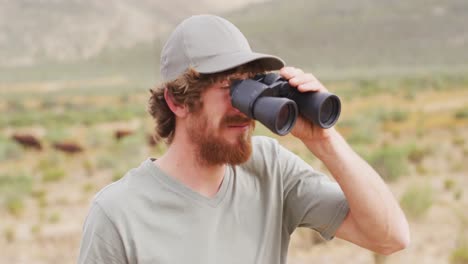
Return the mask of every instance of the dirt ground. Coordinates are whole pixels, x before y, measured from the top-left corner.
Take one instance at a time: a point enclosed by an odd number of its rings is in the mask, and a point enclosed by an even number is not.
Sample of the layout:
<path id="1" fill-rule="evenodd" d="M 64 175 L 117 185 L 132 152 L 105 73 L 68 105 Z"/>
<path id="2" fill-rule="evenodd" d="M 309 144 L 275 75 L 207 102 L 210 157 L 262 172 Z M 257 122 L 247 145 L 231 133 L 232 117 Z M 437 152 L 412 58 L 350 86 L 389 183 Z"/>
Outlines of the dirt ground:
<path id="1" fill-rule="evenodd" d="M 429 93 L 417 97 L 415 101 L 428 102 L 439 100 L 430 107 L 413 110 L 425 112 L 428 117 L 424 124 L 425 130 L 419 135 L 414 126 L 414 118 L 410 116 L 407 122 L 390 128 L 399 130 L 398 134 L 391 131 L 381 138 L 395 144 L 408 141 L 431 150 L 417 165 L 412 164 L 409 170 L 397 180 L 389 183 L 391 190 L 400 201 L 410 186 L 429 186 L 433 193 L 430 207 L 422 216 L 410 218 L 411 236 L 411 244 L 407 249 L 376 261 L 376 257 L 373 253 L 338 238 L 325 243 L 317 243 L 312 230 L 296 230 L 291 243 L 288 264 L 319 263 L 355 263 L 360 264 L 383 263 L 394 264 L 399 263 L 452 264 L 451 257 L 455 249 L 468 240 L 468 172 L 468 126 L 466 119 L 457 121 L 452 118 L 453 111 L 468 103 L 468 90 L 462 89 L 457 91 L 455 104 L 446 103 L 454 98 L 453 92 Z M 121 145 L 114 143 L 111 132 L 120 127 L 129 127 L 136 130 L 143 126 L 140 119 L 127 122 L 98 124 L 91 127 L 78 126 L 71 128 L 73 137 L 78 140 L 87 131 L 92 134 L 89 143 L 97 149 L 73 156 L 58 154 L 48 147 L 43 152 L 31 151 L 23 151 L 20 157 L 0 162 L 0 172 L 8 172 L 29 171 L 33 179 L 33 192 L 24 199 L 24 207 L 17 216 L 0 206 L 0 263 L 36 264 L 55 263 L 76 263 L 81 235 L 81 230 L 90 202 L 97 191 L 114 181 L 117 174 L 123 174 L 131 166 L 138 166 L 137 162 L 128 164 L 124 162 L 125 156 L 120 156 L 116 163 L 103 158 L 118 154 L 119 148 L 137 145 L 123 152 L 132 154 L 128 158 L 141 157 L 139 162 L 150 156 L 157 155 L 157 150 L 146 145 L 143 140 L 134 142 L 141 143 L 141 147 L 133 142 Z M 43 160 L 48 160 L 58 155 L 57 165 L 66 166 L 66 178 L 57 181 L 44 182 L 37 170 Z M 297 143 L 286 138 L 279 141 L 294 151 L 303 151 Z M 378 106 L 378 101 L 367 100 L 365 105 L 358 102 L 349 104 L 350 109 L 357 109 L 374 103 Z M 21 128 L 42 136 L 47 132 L 40 126 Z M 17 129 L 11 127 L 0 130 L 0 135 L 6 137 Z M 106 164 L 111 163 L 105 168 L 99 168 L 98 162 Z M 110 138 L 99 139 L 100 134 Z M 411 107 L 417 107 L 417 103 L 413 103 Z"/>

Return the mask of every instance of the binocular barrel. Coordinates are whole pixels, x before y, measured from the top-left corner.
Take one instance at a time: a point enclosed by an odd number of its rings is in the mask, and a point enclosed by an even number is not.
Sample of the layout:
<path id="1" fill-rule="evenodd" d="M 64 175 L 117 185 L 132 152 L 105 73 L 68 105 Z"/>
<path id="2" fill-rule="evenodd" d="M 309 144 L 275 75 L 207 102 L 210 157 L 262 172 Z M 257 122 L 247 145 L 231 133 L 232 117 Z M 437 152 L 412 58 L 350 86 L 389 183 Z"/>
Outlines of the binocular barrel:
<path id="1" fill-rule="evenodd" d="M 341 103 L 339 97 L 331 93 L 325 92 L 308 92 L 302 93 L 296 90 L 295 89 L 293 98 L 290 98 L 298 105 L 299 111 L 305 118 L 313 122 L 314 124 L 326 129 L 332 127 L 337 121 L 339 117 L 341 110 Z"/>
<path id="2" fill-rule="evenodd" d="M 231 90 L 231 99 L 232 105 L 251 118 L 258 120 L 273 132 L 279 135 L 286 135 L 294 126 L 299 113 L 314 124 L 323 128 L 331 128 L 337 121 L 341 111 L 341 103 L 339 97 L 331 93 L 317 92 L 306 92 L 302 93 L 291 87 L 286 80 L 282 79 L 278 74 L 270 73 L 270 74 L 258 76 L 254 79 L 239 80 L 232 83 Z"/>

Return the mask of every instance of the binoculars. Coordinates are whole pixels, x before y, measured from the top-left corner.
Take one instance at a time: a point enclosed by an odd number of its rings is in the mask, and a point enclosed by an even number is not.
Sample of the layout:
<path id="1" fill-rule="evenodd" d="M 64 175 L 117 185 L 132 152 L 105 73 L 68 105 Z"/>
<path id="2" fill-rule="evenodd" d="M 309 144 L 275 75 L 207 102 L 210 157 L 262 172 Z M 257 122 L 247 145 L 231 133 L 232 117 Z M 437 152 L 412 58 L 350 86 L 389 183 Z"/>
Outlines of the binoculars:
<path id="1" fill-rule="evenodd" d="M 337 121 L 341 111 L 341 103 L 339 97 L 333 94 L 324 92 L 299 92 L 297 89 L 290 86 L 287 80 L 283 79 L 279 74 L 273 73 L 259 74 L 252 79 L 238 80 L 232 81 L 230 92 L 232 105 L 246 115 L 260 122 L 273 132 L 279 135 L 286 135 L 293 128 L 299 114 L 322 128 L 331 128 Z"/>

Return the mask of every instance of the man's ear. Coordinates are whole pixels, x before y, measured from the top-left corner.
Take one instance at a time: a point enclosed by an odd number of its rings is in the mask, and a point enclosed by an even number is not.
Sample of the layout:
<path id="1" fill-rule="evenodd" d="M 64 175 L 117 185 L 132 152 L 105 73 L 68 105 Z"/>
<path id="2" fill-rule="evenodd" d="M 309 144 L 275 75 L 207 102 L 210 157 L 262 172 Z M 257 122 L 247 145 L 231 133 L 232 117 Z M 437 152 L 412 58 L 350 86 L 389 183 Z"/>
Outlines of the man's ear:
<path id="1" fill-rule="evenodd" d="M 185 117 L 189 113 L 188 108 L 188 106 L 186 105 L 177 104 L 174 99 L 172 95 L 167 91 L 169 90 L 165 88 L 164 91 L 164 97 L 166 101 L 168 106 L 173 113 L 178 117 Z"/>

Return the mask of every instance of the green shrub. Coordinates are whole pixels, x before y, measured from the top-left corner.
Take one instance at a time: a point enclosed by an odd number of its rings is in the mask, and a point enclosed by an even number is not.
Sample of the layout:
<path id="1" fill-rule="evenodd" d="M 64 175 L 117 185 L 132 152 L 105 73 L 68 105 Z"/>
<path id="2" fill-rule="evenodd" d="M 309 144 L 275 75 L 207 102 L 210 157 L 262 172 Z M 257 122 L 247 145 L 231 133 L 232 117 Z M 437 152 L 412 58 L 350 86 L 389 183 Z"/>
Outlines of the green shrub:
<path id="1" fill-rule="evenodd" d="M 95 186 L 91 183 L 85 183 L 82 187 L 82 188 L 85 193 L 89 193 L 93 191 L 95 188 Z"/>
<path id="2" fill-rule="evenodd" d="M 125 174 L 121 172 L 123 171 L 118 171 L 113 173 L 112 182 L 114 182 L 120 180 L 124 175 Z"/>
<path id="3" fill-rule="evenodd" d="M 5 238 L 8 243 L 12 243 L 16 238 L 16 234 L 14 229 L 11 227 L 9 227 L 4 230 L 4 234 Z"/>
<path id="4" fill-rule="evenodd" d="M 429 148 L 417 146 L 415 145 L 410 145 L 408 148 L 408 160 L 415 164 L 417 164 L 421 163 L 424 158 L 428 156 L 431 152 Z"/>
<path id="5" fill-rule="evenodd" d="M 20 145 L 7 138 L 0 137 L 0 162 L 19 158 L 24 152 Z"/>
<path id="6" fill-rule="evenodd" d="M 455 186 L 455 181 L 452 179 L 445 179 L 444 182 L 444 187 L 446 190 L 450 190 L 454 188 L 453 187 Z"/>
<path id="7" fill-rule="evenodd" d="M 33 235 L 37 235 L 39 234 L 41 230 L 41 226 L 38 224 L 34 225 L 31 227 L 31 232 Z"/>
<path id="8" fill-rule="evenodd" d="M 428 174 L 428 169 L 422 164 L 417 164 L 416 168 L 416 172 L 420 175 L 424 175 Z"/>
<path id="9" fill-rule="evenodd" d="M 414 185 L 409 187 L 405 192 L 402 197 L 400 201 L 402 207 L 408 216 L 414 218 L 418 218 L 425 214 L 426 211 L 432 206 L 433 202 L 433 192 L 432 188 L 428 185 L 424 185 L 422 186 L 418 185 Z"/>
<path id="10" fill-rule="evenodd" d="M 53 223 L 58 223 L 60 220 L 60 214 L 57 212 L 55 212 L 51 214 L 48 220 L 50 223 L 55 224 Z"/>
<path id="11" fill-rule="evenodd" d="M 25 205 L 23 200 L 22 197 L 18 196 L 12 196 L 6 199 L 6 206 L 9 213 L 15 216 L 19 216 L 23 213 Z"/>
<path id="12" fill-rule="evenodd" d="M 36 189 L 31 192 L 31 196 L 37 199 L 40 199 L 46 196 L 46 191 L 43 189 Z"/>
<path id="13" fill-rule="evenodd" d="M 360 116 L 354 118 L 350 120 L 345 120 L 339 124 L 340 127 L 347 128 L 351 130 L 350 135 L 346 137 L 347 141 L 354 147 L 357 145 L 370 144 L 376 141 L 377 137 L 377 134 L 379 130 L 379 124 L 375 117 L 369 116 Z"/>
<path id="14" fill-rule="evenodd" d="M 103 154 L 97 157 L 96 166 L 99 169 L 109 169 L 117 167 L 119 164 L 119 160 L 117 159 L 109 153 L 110 154 Z"/>
<path id="15" fill-rule="evenodd" d="M 52 167 L 54 168 L 49 168 L 44 171 L 43 172 L 42 180 L 45 182 L 56 182 L 62 180 L 66 175 L 65 171 L 63 169 L 56 167 Z"/>
<path id="16" fill-rule="evenodd" d="M 65 127 L 63 126 L 54 126 L 54 129 L 49 129 L 46 136 L 45 135 L 45 140 L 49 142 L 56 142 L 61 141 L 65 139 L 69 138 L 69 133 Z"/>
<path id="17" fill-rule="evenodd" d="M 407 155 L 407 149 L 403 147 L 391 146 L 383 146 L 372 153 L 368 158 L 368 160 L 371 165 L 381 176 L 384 180 L 389 181 L 396 181 L 400 177 L 405 174 L 408 170 Z"/>
<path id="18" fill-rule="evenodd" d="M 406 111 L 398 109 L 399 110 L 393 110 L 387 111 L 382 113 L 380 117 L 382 121 L 387 122 L 389 121 L 398 123 L 406 121 L 408 119 L 409 113 Z"/>
<path id="19" fill-rule="evenodd" d="M 454 117 L 457 119 L 468 119 L 468 108 L 466 107 L 461 109 L 460 109 L 455 112 Z"/>
<path id="20" fill-rule="evenodd" d="M 22 196 L 31 193 L 33 184 L 32 178 L 23 174 L 15 175 L 15 176 L 8 174 L 0 174 L 0 198 L 5 197 L 18 196 Z"/>
<path id="21" fill-rule="evenodd" d="M 462 147 L 465 143 L 465 139 L 461 136 L 456 136 L 452 139 L 452 143 L 457 146 L 461 146 Z"/>
<path id="22" fill-rule="evenodd" d="M 464 244 L 458 247 L 453 250 L 451 255 L 450 260 L 452 264 L 468 264 L 468 245 L 466 244 Z"/>

